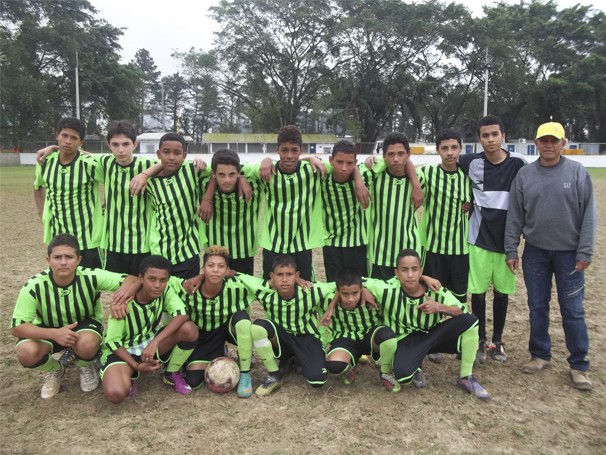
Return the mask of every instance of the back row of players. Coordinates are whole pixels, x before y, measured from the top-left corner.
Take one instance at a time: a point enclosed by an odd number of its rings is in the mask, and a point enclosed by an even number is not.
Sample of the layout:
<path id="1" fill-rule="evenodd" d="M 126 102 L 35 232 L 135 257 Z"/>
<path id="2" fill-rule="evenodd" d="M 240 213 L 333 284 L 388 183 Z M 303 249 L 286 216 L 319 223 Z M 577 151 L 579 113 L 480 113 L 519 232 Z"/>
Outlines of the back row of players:
<path id="1" fill-rule="evenodd" d="M 328 163 L 300 160 L 302 137 L 296 126 L 283 127 L 277 138 L 279 161 L 240 166 L 238 155 L 225 149 L 214 154 L 210 171 L 186 160 L 186 144 L 181 136 L 169 133 L 160 140 L 159 163 L 132 155 L 137 139 L 131 126 L 125 121 L 112 123 L 107 138 L 113 155 L 97 157 L 79 153 L 85 127 L 76 119 L 62 119 L 57 130 L 58 146 L 40 151 L 46 158 L 37 168 L 35 194 L 49 244 L 49 270 L 31 279 L 22 291 L 12 320 L 13 334 L 18 337 L 17 354 L 22 365 L 47 372 L 41 395 L 46 398 L 58 393 L 64 367 L 49 354 L 71 347 L 81 368 L 81 387 L 87 392 L 99 384 L 92 361 L 101 346 L 102 314 L 97 291 L 116 289 L 125 277 L 100 271 L 99 246 L 106 252 L 105 269 L 130 275 L 121 294 L 123 304 L 112 304 L 102 355 L 104 391 L 110 402 L 121 402 L 133 389 L 138 372 L 158 370 L 158 359 L 169 362 L 163 378 L 182 394 L 201 384 L 207 362 L 223 354 L 224 341 L 237 342 L 242 374 L 237 395 L 251 396 L 250 362 L 253 344 L 269 373 L 255 393 L 266 396 L 282 384 L 282 372 L 276 360 L 295 356 L 307 381 L 317 387 L 327 380 L 327 369 L 349 383 L 354 379 L 359 355 L 370 354 L 381 364 L 380 380 L 388 390 L 399 391 L 401 382 L 425 386 L 421 363 L 428 353 L 455 352 L 461 353 L 459 387 L 480 399 L 490 397 L 472 374 L 474 360 L 486 361 L 485 292 L 494 285 L 494 322 L 491 355 L 494 360 L 507 361 L 501 338 L 510 294 L 515 291 L 514 256 L 506 263 L 504 240 L 510 186 L 525 162 L 522 156 L 500 149 L 505 137 L 501 120 L 489 115 L 481 120 L 478 132 L 484 153 L 460 156 L 462 137 L 454 130 L 442 130 L 435 141 L 442 163 L 415 169 L 409 160 L 410 148 L 405 136 L 393 132 L 384 139 L 382 162 L 356 166 L 356 148 L 348 141 L 337 142 Z M 313 277 L 311 250 L 322 246 L 329 285 L 315 283 L 308 293 L 302 289 Z M 326 360 L 317 323 L 317 312 L 326 310 L 334 337 Z M 263 304 L 266 318 L 252 323 L 246 309 L 253 299 Z M 263 279 L 253 278 L 253 258 L 259 243 L 263 250 Z M 379 315 L 360 304 L 362 291 L 369 290 L 380 308 Z M 580 366 L 569 362 L 587 388 L 587 345 Z M 426 206 L 418 230 L 411 198 Z M 97 200 L 97 183 L 105 183 L 105 217 Z M 531 373 L 544 369 L 533 352 L 531 332 Z M 200 278 L 199 254 L 204 245 L 224 245 L 207 248 Z M 162 309 L 174 318 L 159 331 Z M 420 274 L 422 261 L 426 275 L 436 277 L 450 292 Z M 260 240 L 257 236 L 261 202 L 265 205 Z M 468 290 L 472 293 L 473 314 L 469 314 L 465 303 Z M 592 193 L 582 203 L 594 217 Z M 550 130 L 547 136 L 565 144 L 564 136 Z M 227 279 L 227 267 L 242 273 Z M 238 196 L 238 187 L 248 196 L 246 202 Z M 327 306 L 337 290 L 336 306 Z M 592 251 L 582 251 L 588 265 Z M 367 280 L 367 257 L 373 269 Z M 132 196 L 144 187 L 145 197 Z M 198 209 L 207 222 L 199 222 Z M 67 231 L 75 237 L 56 235 Z"/>

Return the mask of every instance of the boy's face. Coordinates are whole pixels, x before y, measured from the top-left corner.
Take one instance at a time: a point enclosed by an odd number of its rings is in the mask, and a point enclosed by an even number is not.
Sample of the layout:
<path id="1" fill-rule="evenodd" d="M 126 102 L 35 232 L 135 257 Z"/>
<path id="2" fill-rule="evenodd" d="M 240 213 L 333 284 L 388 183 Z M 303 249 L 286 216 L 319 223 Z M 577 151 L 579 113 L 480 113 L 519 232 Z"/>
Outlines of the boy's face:
<path id="1" fill-rule="evenodd" d="M 75 274 L 76 269 L 81 260 L 81 256 L 79 256 L 74 248 L 66 245 L 61 245 L 53 248 L 49 257 L 47 257 L 47 261 L 55 279 L 59 278 L 66 279 L 73 277 Z"/>
<path id="2" fill-rule="evenodd" d="M 117 162 L 122 165 L 129 165 L 132 161 L 132 156 L 133 152 L 137 145 L 136 142 L 134 142 L 127 136 L 123 134 L 119 134 L 111 137 L 108 142 L 109 147 L 112 153 L 115 157 Z"/>
<path id="3" fill-rule="evenodd" d="M 280 159 L 279 168 L 284 172 L 292 172 L 296 169 L 301 152 L 301 148 L 298 143 L 290 142 L 283 142 L 278 147 L 278 154 Z"/>
<path id="4" fill-rule="evenodd" d="M 291 293 L 294 289 L 296 281 L 299 276 L 299 272 L 295 270 L 295 268 L 291 266 L 276 266 L 272 272 L 270 272 L 270 283 L 273 288 L 277 290 L 279 294 L 287 294 Z"/>
<path id="5" fill-rule="evenodd" d="M 143 291 L 150 297 L 153 299 L 160 297 L 163 293 L 169 280 L 170 274 L 168 270 L 151 267 L 145 271 L 143 276 L 139 276 Z"/>
<path id="6" fill-rule="evenodd" d="M 333 168 L 333 177 L 335 181 L 341 183 L 349 180 L 356 165 L 356 155 L 354 154 L 342 152 L 337 152 L 334 157 L 332 156 L 329 157 L 329 161 Z"/>
<path id="7" fill-rule="evenodd" d="M 216 285 L 222 282 L 225 278 L 229 270 L 227 263 L 224 257 L 216 255 L 207 257 L 205 262 L 203 266 L 204 276 L 205 276 L 204 280 L 210 284 Z"/>
<path id="8" fill-rule="evenodd" d="M 352 285 L 343 285 L 338 288 L 340 299 L 340 303 L 343 308 L 347 310 L 353 310 L 357 306 L 360 301 L 361 297 L 361 286 L 358 284 L 354 284 Z"/>
<path id="9" fill-rule="evenodd" d="M 505 133 L 502 133 L 498 124 L 490 125 L 481 126 L 479 134 L 479 140 L 483 148 L 486 153 L 495 153 L 500 151 L 502 144 L 505 140 Z"/>
<path id="10" fill-rule="evenodd" d="M 388 167 L 389 172 L 397 176 L 401 176 L 405 175 L 405 166 L 407 161 L 409 157 L 409 154 L 405 147 L 402 143 L 390 144 L 387 149 L 385 149 L 383 157 Z"/>
<path id="11" fill-rule="evenodd" d="M 216 170 L 212 171 L 212 176 L 216 179 L 217 185 L 220 191 L 224 193 L 231 193 L 236 189 L 237 181 L 239 173 L 236 166 L 232 165 L 222 164 L 218 164 Z"/>
<path id="12" fill-rule="evenodd" d="M 456 167 L 457 160 L 461 151 L 461 146 L 456 139 L 447 139 L 441 141 L 438 148 L 438 152 L 441 158 L 442 164 L 448 167 Z"/>
<path id="13" fill-rule="evenodd" d="M 167 174 L 171 174 L 177 171 L 181 166 L 186 157 L 186 153 L 183 149 L 183 145 L 178 141 L 171 141 L 169 140 L 162 143 L 157 153 L 158 157 L 162 163 L 163 167 L 163 171 Z"/>
<path id="14" fill-rule="evenodd" d="M 403 287 L 407 289 L 414 289 L 419 282 L 422 274 L 421 264 L 419 259 L 413 256 L 405 256 L 399 261 L 395 270 L 395 275 L 398 279 Z"/>
<path id="15" fill-rule="evenodd" d="M 70 128 L 64 128 L 58 132 L 56 136 L 57 143 L 61 152 L 70 155 L 75 154 L 84 142 L 77 131 Z"/>

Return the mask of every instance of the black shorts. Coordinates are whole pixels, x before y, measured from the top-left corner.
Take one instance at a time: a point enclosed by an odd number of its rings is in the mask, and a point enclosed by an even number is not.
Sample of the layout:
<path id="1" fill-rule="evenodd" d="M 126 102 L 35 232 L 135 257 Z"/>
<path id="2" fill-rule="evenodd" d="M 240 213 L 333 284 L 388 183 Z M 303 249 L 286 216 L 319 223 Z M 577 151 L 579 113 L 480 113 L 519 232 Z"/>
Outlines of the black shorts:
<path id="1" fill-rule="evenodd" d="M 385 280 L 389 280 L 395 276 L 395 267 L 387 266 L 382 266 L 373 264 L 371 272 L 371 278 Z"/>
<path id="2" fill-rule="evenodd" d="M 171 275 L 185 279 L 193 278 L 200 274 L 200 259 L 199 255 L 179 263 L 175 264 L 171 267 Z"/>
<path id="3" fill-rule="evenodd" d="M 85 249 L 81 250 L 81 255 L 82 259 L 79 265 L 86 268 L 102 268 L 102 265 L 100 257 L 98 248 L 93 248 L 91 249 Z"/>
<path id="4" fill-rule="evenodd" d="M 230 259 L 229 265 L 230 269 L 234 270 L 238 272 L 253 276 L 254 274 L 254 257 L 247 258 L 235 259 Z"/>
<path id="5" fill-rule="evenodd" d="M 453 293 L 461 302 L 465 303 L 467 299 L 467 292 L 469 272 L 469 255 L 448 255 L 426 252 L 425 257 L 425 262 L 423 268 L 423 272 L 425 275 L 439 280 L 442 285 Z"/>
<path id="6" fill-rule="evenodd" d="M 112 365 L 119 364 L 123 364 L 128 365 L 125 361 L 119 358 L 116 354 L 112 353 L 106 359 L 100 371 L 101 377 L 102 378 L 107 369 Z M 160 362 L 164 364 L 168 362 L 172 354 L 172 349 L 161 355 L 157 352 L 155 356 Z M 141 363 L 141 355 L 131 354 L 131 356 L 137 363 Z M 134 370 L 130 377 L 137 380 L 140 375 L 139 371 Z"/>
<path id="7" fill-rule="evenodd" d="M 200 363 L 208 363 L 219 357 L 225 356 L 225 342 L 237 345 L 236 335 L 231 331 L 231 320 L 211 332 L 199 331 L 197 344 L 187 361 L 187 364 Z"/>
<path id="8" fill-rule="evenodd" d="M 97 334 L 102 341 L 103 337 L 103 324 L 96 320 L 91 318 L 87 318 L 79 322 L 78 324 L 72 331 L 76 332 L 87 331 L 92 332 Z M 17 340 L 17 345 L 24 341 L 39 341 L 50 345 L 51 349 L 50 354 L 60 352 L 69 348 L 59 344 L 53 340 L 39 339 L 41 340 L 34 340 L 25 338 L 21 338 Z M 44 328 L 50 328 L 42 325 L 37 326 Z"/>
<path id="9" fill-rule="evenodd" d="M 312 258 L 312 249 L 299 252 L 287 254 L 294 258 L 301 278 L 308 281 L 314 281 Z M 269 250 L 263 249 L 263 277 L 265 280 L 269 280 L 269 274 L 272 270 L 273 263 L 276 256 L 280 255 L 279 253 L 275 253 Z"/>
<path id="10" fill-rule="evenodd" d="M 106 251 L 106 258 L 105 269 L 112 272 L 120 273 L 124 273 L 136 276 L 139 275 L 140 264 L 142 260 L 150 255 L 150 253 L 132 254 L 112 252 L 113 251 Z"/>
<path id="11" fill-rule="evenodd" d="M 354 267 L 363 277 L 368 276 L 368 266 L 366 254 L 367 247 L 363 245 L 354 247 L 345 247 L 323 246 L 323 252 L 324 264 L 327 282 L 332 282 L 336 280 L 336 276 L 339 270 L 344 267 Z"/>

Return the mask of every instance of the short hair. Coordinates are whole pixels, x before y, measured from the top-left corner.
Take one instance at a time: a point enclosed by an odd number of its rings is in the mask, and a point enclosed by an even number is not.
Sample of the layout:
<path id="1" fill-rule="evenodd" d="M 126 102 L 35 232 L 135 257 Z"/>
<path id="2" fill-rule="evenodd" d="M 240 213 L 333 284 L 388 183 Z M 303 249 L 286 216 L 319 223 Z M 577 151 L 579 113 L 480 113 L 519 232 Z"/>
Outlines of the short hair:
<path id="1" fill-rule="evenodd" d="M 231 150 L 227 149 L 219 149 L 213 155 L 211 161 L 211 169 L 215 172 L 219 164 L 228 165 L 234 165 L 239 173 L 241 166 L 239 157 L 237 153 Z"/>
<path id="2" fill-rule="evenodd" d="M 214 245 L 207 248 L 204 253 L 203 258 L 203 265 L 206 264 L 208 258 L 212 256 L 219 256 L 225 259 L 227 265 L 229 268 L 230 260 L 230 254 L 227 248 L 223 246 L 218 245 Z"/>
<path id="3" fill-rule="evenodd" d="M 352 154 L 355 156 L 357 153 L 354 143 L 348 140 L 343 139 L 334 144 L 332 151 L 332 157 L 335 158 L 336 154 L 340 152 L 348 154 Z"/>
<path id="4" fill-rule="evenodd" d="M 410 152 L 410 146 L 409 142 L 407 138 L 403 133 L 397 132 L 392 132 L 387 135 L 383 141 L 383 154 L 384 156 L 387 150 L 390 145 L 399 144 L 397 143 L 403 144 L 407 152 Z"/>
<path id="5" fill-rule="evenodd" d="M 144 258 L 141 262 L 139 268 L 139 274 L 142 278 L 150 268 L 155 268 L 163 270 L 168 270 L 170 276 L 172 265 L 170 261 L 162 256 L 158 255 L 151 255 Z"/>
<path id="6" fill-rule="evenodd" d="M 273 272 L 278 267 L 291 267 L 298 271 L 298 267 L 295 258 L 291 255 L 284 254 L 276 255 L 272 263 L 271 271 Z"/>
<path id="7" fill-rule="evenodd" d="M 411 256 L 417 258 L 421 263 L 421 260 L 419 254 L 416 250 L 412 249 L 403 249 L 398 255 L 396 261 L 396 269 L 399 265 L 399 263 L 401 259 Z"/>
<path id="8" fill-rule="evenodd" d="M 488 115 L 479 120 L 477 133 L 478 131 L 478 138 L 480 135 L 480 131 L 481 127 L 485 126 L 494 125 L 498 125 L 501 133 L 505 133 L 504 125 L 501 119 L 498 117 L 494 115 Z"/>
<path id="9" fill-rule="evenodd" d="M 55 236 L 51 241 L 48 246 L 47 251 L 47 255 L 50 257 L 54 248 L 61 246 L 65 246 L 73 248 L 76 252 L 77 256 L 81 256 L 81 251 L 77 239 L 73 235 L 65 233 L 60 233 Z"/>
<path id="10" fill-rule="evenodd" d="M 362 277 L 359 271 L 352 267 L 342 267 L 337 273 L 335 281 L 337 289 L 341 288 L 343 286 L 347 286 L 358 285 L 362 286 Z"/>
<path id="11" fill-rule="evenodd" d="M 296 125 L 285 125 L 279 130 L 278 135 L 277 142 L 278 148 L 281 144 L 289 142 L 298 144 L 301 148 L 303 143 L 302 139 L 302 135 L 300 131 Z"/>
<path id="12" fill-rule="evenodd" d="M 110 123 L 106 137 L 108 144 L 114 136 L 120 135 L 124 135 L 130 139 L 135 144 L 137 137 L 136 133 L 132 124 L 126 120 L 117 120 Z"/>
<path id="13" fill-rule="evenodd" d="M 159 145 L 159 149 L 161 148 L 163 143 L 167 141 L 174 141 L 179 142 L 182 144 L 184 153 L 185 152 L 187 152 L 187 144 L 183 136 L 180 135 L 176 133 L 166 133 L 160 138 Z"/>
<path id="14" fill-rule="evenodd" d="M 86 127 L 83 121 L 77 118 L 73 117 L 69 117 L 63 118 L 58 122 L 56 129 L 56 133 L 59 134 L 63 129 L 67 128 L 71 129 L 75 131 L 79 134 L 81 140 L 84 140 L 86 135 Z"/>
<path id="15" fill-rule="evenodd" d="M 462 136 L 459 132 L 454 129 L 450 128 L 446 128 L 439 131 L 436 137 L 436 150 L 438 150 L 442 141 L 453 139 L 457 140 L 459 146 L 462 146 Z"/>

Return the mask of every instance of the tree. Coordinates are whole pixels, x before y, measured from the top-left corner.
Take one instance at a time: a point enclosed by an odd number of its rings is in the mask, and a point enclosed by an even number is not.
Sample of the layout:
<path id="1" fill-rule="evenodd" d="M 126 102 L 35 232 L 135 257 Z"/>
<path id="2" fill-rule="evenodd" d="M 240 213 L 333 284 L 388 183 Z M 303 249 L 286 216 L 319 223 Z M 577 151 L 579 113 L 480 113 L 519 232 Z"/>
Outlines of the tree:
<path id="1" fill-rule="evenodd" d="M 161 74 L 156 65 L 150 53 L 146 49 L 142 48 L 136 52 L 132 63 L 140 71 L 142 83 L 138 91 L 138 100 L 140 107 L 140 115 L 135 125 L 138 131 L 149 131 L 150 125 L 145 123 L 145 119 L 146 115 L 150 115 L 157 110 L 154 105 L 154 101 L 157 100 L 160 89 L 159 79 Z"/>

